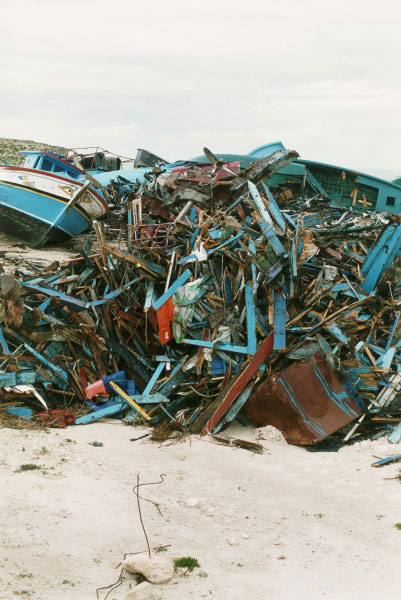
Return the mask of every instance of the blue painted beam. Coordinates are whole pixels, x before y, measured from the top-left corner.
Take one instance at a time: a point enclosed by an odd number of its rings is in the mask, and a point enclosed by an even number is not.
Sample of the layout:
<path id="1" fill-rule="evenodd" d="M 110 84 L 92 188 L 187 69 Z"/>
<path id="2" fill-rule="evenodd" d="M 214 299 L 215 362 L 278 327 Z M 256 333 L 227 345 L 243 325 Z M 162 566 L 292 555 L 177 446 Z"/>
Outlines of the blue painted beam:
<path id="1" fill-rule="evenodd" d="M 81 300 L 72 297 L 68 295 L 50 288 L 46 288 L 27 282 L 21 282 L 21 285 L 26 288 L 39 292 L 47 296 L 55 297 L 60 299 L 64 301 L 67 305 L 71 305 L 77 308 L 85 309 L 87 303 Z"/>
<path id="2" fill-rule="evenodd" d="M 2 327 L 0 325 L 0 345 L 2 346 L 4 354 L 10 355 L 11 353 L 7 343 L 4 336 Z"/>
<path id="3" fill-rule="evenodd" d="M 166 397 L 160 393 L 156 392 L 151 394 L 145 394 L 145 393 L 138 395 L 130 396 L 138 405 L 145 404 L 151 404 L 168 403 L 171 401 Z"/>
<path id="4" fill-rule="evenodd" d="M 400 318 L 401 312 L 401 311 L 397 311 L 396 315 L 390 334 L 385 347 L 385 351 L 387 351 L 390 347 L 394 334 Z"/>
<path id="5" fill-rule="evenodd" d="M 154 301 L 152 306 L 155 311 L 160 308 L 177 290 L 180 287 L 191 277 L 191 271 L 187 269 L 181 275 L 170 287 L 159 299 Z"/>
<path id="6" fill-rule="evenodd" d="M 273 223 L 269 213 L 266 208 L 256 186 L 252 182 L 248 181 L 248 187 L 255 205 L 262 218 L 258 223 L 264 235 L 278 257 L 287 257 L 287 252 L 283 245 L 282 245 L 273 228 Z"/>
<path id="7" fill-rule="evenodd" d="M 184 339 L 182 343 L 208 348 L 216 349 L 223 351 L 235 352 L 244 354 L 248 354 L 248 346 L 241 346 L 233 345 L 229 343 L 225 342 L 213 342 L 191 339 Z"/>
<path id="8" fill-rule="evenodd" d="M 97 410 L 87 415 L 80 417 L 75 421 L 75 425 L 87 424 L 98 420 L 104 417 L 113 415 L 129 407 L 125 402 L 119 402 L 114 405 L 106 407 L 107 408 Z"/>
<path id="9" fill-rule="evenodd" d="M 255 315 L 254 294 L 253 288 L 251 284 L 247 283 L 245 287 L 245 295 L 247 314 L 248 351 L 249 354 L 254 355 L 256 352 L 257 347 L 256 334 L 256 319 Z"/>
<path id="10" fill-rule="evenodd" d="M 10 406 L 12 407 L 5 408 L 5 413 L 27 419 L 32 419 L 33 415 L 33 411 L 31 408 L 23 407 L 14 407 Z"/>
<path id="11" fill-rule="evenodd" d="M 273 301 L 274 307 L 274 339 L 273 350 L 284 350 L 286 347 L 286 301 L 283 295 L 279 294 L 274 291 L 274 297 Z"/>
<path id="12" fill-rule="evenodd" d="M 68 375 L 65 371 L 54 365 L 47 359 L 42 355 L 34 350 L 32 347 L 25 343 L 24 342 L 24 347 L 34 356 L 41 362 L 47 366 L 57 376 L 62 379 L 66 382 L 68 382 Z"/>
<path id="13" fill-rule="evenodd" d="M 231 406 L 223 418 L 213 430 L 211 434 L 215 434 L 219 432 L 225 424 L 229 423 L 235 418 L 250 396 L 253 390 L 253 385 L 250 385 L 244 390 Z"/>
<path id="14" fill-rule="evenodd" d="M 401 454 L 396 454 L 398 455 L 393 455 L 379 460 L 371 464 L 371 466 L 375 467 L 379 467 L 384 465 L 387 464 L 401 460 Z"/>
<path id="15" fill-rule="evenodd" d="M 231 245 L 237 240 L 242 237 L 244 232 L 243 231 L 239 231 L 235 236 L 233 236 L 215 248 L 213 248 L 207 251 L 208 256 L 209 256 L 227 246 Z"/>
<path id="16" fill-rule="evenodd" d="M 380 280 L 384 273 L 389 267 L 398 253 L 401 247 L 401 225 L 392 225 L 386 229 L 380 237 L 376 244 L 369 253 L 362 267 L 361 272 L 364 280 L 361 284 L 361 288 L 365 291 L 369 293 L 373 292 L 377 284 Z"/>
<path id="17" fill-rule="evenodd" d="M 159 377 L 165 366 L 165 362 L 159 362 L 159 363 L 152 376 L 148 383 L 143 391 L 143 395 L 146 396 L 150 394 L 153 388 Z"/>
<path id="18" fill-rule="evenodd" d="M 144 312 L 147 312 L 150 308 L 152 304 L 154 295 L 154 282 L 150 281 L 148 285 L 146 295 L 144 307 Z"/>
<path id="19" fill-rule="evenodd" d="M 286 224 L 284 219 L 283 214 L 277 204 L 276 201 L 269 188 L 264 182 L 263 187 L 265 191 L 267 197 L 269 201 L 269 211 L 271 215 L 277 224 L 280 229 L 284 231 L 286 227 Z"/>
<path id="20" fill-rule="evenodd" d="M 401 441 L 401 423 L 399 423 L 387 437 L 387 440 L 391 443 L 397 443 Z"/>
<path id="21" fill-rule="evenodd" d="M 43 381 L 37 374 L 36 370 L 25 370 L 27 371 L 0 373 L 0 388 L 5 387 L 12 387 L 17 385 L 28 384 L 32 384 L 38 381 Z"/>

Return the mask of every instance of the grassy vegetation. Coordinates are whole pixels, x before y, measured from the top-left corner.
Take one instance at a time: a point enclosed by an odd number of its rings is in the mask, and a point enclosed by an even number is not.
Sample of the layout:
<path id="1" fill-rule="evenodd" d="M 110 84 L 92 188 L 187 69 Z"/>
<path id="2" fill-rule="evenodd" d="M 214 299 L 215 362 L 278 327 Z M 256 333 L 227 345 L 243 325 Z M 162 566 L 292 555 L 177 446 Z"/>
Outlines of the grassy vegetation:
<path id="1" fill-rule="evenodd" d="M 175 570 L 179 568 L 187 568 L 191 573 L 195 567 L 200 567 L 200 565 L 197 559 L 192 557 L 183 557 L 176 559 L 174 562 L 174 566 Z"/>
<path id="2" fill-rule="evenodd" d="M 67 150 L 63 147 L 55 146 L 30 140 L 20 140 L 5 138 L 0 138 L 0 163 L 1 165 L 5 159 L 10 164 L 19 166 L 23 164 L 24 160 L 22 156 L 19 153 L 20 151 L 27 150 L 33 151 L 42 150 L 60 154 L 65 154 Z"/>
<path id="3" fill-rule="evenodd" d="M 41 466 L 40 465 L 32 464 L 21 464 L 19 468 L 15 470 L 16 473 L 21 472 L 32 470 L 40 470 L 41 468 Z"/>

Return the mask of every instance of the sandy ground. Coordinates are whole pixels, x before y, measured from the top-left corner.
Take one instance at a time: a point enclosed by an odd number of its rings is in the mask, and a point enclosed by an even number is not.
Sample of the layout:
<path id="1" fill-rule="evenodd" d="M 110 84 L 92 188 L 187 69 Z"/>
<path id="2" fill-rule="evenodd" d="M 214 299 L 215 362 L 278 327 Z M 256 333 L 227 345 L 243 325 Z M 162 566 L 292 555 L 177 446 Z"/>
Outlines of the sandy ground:
<path id="1" fill-rule="evenodd" d="M 262 456 L 193 436 L 171 446 L 145 440 L 129 441 L 149 430 L 126 426 L 117 421 L 43 432 L 2 429 L 0 434 L 1 538 L 0 563 L 0 599 L 31 597 L 38 600 L 96 599 L 96 588 L 115 582 L 120 571 L 116 567 L 125 553 L 146 551 L 133 486 L 139 473 L 141 482 L 156 482 L 164 472 L 164 483 L 141 489 L 143 496 L 160 504 L 161 516 L 152 504 L 142 501 L 143 518 L 152 548 L 168 544 L 168 557 L 193 556 L 201 563 L 189 576 L 178 575 L 167 585 L 154 586 L 156 600 L 182 599 L 253 600 L 376 599 L 401 597 L 399 558 L 401 532 L 393 526 L 401 520 L 401 487 L 398 480 L 385 480 L 398 474 L 399 464 L 376 469 L 369 466 L 375 457 L 401 453 L 401 448 L 382 440 L 357 444 L 335 453 L 313 453 L 288 445 L 268 428 Z M 255 440 L 259 431 L 234 425 L 229 434 Z M 121 600 L 135 581 L 131 575 L 108 599 Z M 16 473 L 21 464 L 34 463 L 42 469 Z M 103 442 L 103 448 L 90 445 L 94 440 Z"/>
<path id="2" fill-rule="evenodd" d="M 165 473 L 164 483 L 143 488 L 142 495 L 160 504 L 161 515 L 152 504 L 142 501 L 143 518 L 152 549 L 166 544 L 169 557 L 193 556 L 201 566 L 186 576 L 179 574 L 165 586 L 154 586 L 154 600 L 213 598 L 217 600 L 313 600 L 322 598 L 342 600 L 401 598 L 401 580 L 398 575 L 401 532 L 393 526 L 401 521 L 401 486 L 399 480 L 385 480 L 397 476 L 401 463 L 377 469 L 370 467 L 375 458 L 401 453 L 400 445 L 389 445 L 385 440 L 359 443 L 335 453 L 313 453 L 287 445 L 277 433 L 268 428 L 262 431 L 263 456 L 194 436 L 173 445 L 129 440 L 149 431 L 113 421 L 47 432 L 6 429 L 0 430 L 0 600 L 31 597 L 36 600 L 96 600 L 96 588 L 113 583 L 121 570 L 116 568 L 125 553 L 147 551 L 133 488 L 139 473 L 141 482 L 156 482 Z M 0 235 L 0 264 L 11 270 L 15 259 L 44 264 L 71 257 L 71 248 L 32 249 L 15 246 Z M 122 586 L 110 594 L 107 600 L 122 600 L 136 579 L 128 575 Z M 258 430 L 233 426 L 225 434 L 255 440 Z M 18 472 L 20 464 L 35 464 L 41 469 Z M 103 448 L 90 445 L 95 440 L 103 442 Z"/>
<path id="3" fill-rule="evenodd" d="M 42 248 L 32 248 L 16 240 L 15 241 L 0 233 L 0 264 L 6 271 L 16 269 L 15 261 L 23 261 L 18 266 L 22 267 L 29 266 L 32 261 L 39 265 L 46 266 L 55 261 L 63 262 L 74 256 L 74 246 L 78 247 L 84 245 L 85 236 L 83 235 L 79 238 L 64 245 Z"/>

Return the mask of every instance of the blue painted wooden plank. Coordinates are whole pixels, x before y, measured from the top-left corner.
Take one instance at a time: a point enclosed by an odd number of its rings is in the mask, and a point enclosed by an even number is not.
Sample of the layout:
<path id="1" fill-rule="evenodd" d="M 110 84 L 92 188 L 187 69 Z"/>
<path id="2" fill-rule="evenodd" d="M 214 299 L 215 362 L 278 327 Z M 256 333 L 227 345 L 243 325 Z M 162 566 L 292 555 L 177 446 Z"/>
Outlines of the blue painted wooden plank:
<path id="1" fill-rule="evenodd" d="M 293 278 L 297 277 L 297 248 L 295 240 L 293 240 L 291 244 L 291 271 Z"/>
<path id="2" fill-rule="evenodd" d="M 185 264 L 189 262 L 193 262 L 197 260 L 197 258 L 196 254 L 193 253 L 189 255 L 178 260 L 177 263 L 177 264 L 182 265 L 180 264 Z"/>
<path id="3" fill-rule="evenodd" d="M 248 353 L 252 355 L 256 353 L 257 346 L 256 333 L 256 321 L 255 314 L 254 295 L 253 288 L 251 284 L 247 283 L 245 287 L 245 295 L 247 314 L 247 322 L 248 344 Z"/>
<path id="4" fill-rule="evenodd" d="M 25 343 L 24 342 L 24 347 L 34 356 L 41 362 L 44 364 L 59 377 L 68 383 L 68 376 L 66 372 L 58 367 L 54 365 L 42 355 L 36 351 L 32 347 Z"/>
<path id="5" fill-rule="evenodd" d="M 257 276 L 256 267 L 254 263 L 252 261 L 251 268 L 252 272 L 253 288 L 256 292 L 256 282 Z M 256 247 L 253 239 L 251 237 L 249 240 L 249 248 L 254 255 L 256 256 Z"/>
<path id="6" fill-rule="evenodd" d="M 132 228 L 131 230 L 132 222 L 132 205 L 130 204 L 127 211 L 128 215 L 128 223 L 127 242 L 127 246 L 129 251 L 131 251 L 131 246 Z"/>
<path id="7" fill-rule="evenodd" d="M 274 305 L 274 339 L 273 350 L 282 350 L 286 348 L 286 301 L 283 295 L 279 294 L 274 291 L 274 297 L 273 301 Z"/>
<path id="8" fill-rule="evenodd" d="M 343 343 L 348 343 L 349 341 L 349 337 L 343 333 L 339 327 L 334 324 L 327 324 L 325 326 L 335 338 L 339 341 Z M 312 317 L 317 319 L 319 322 L 323 319 L 321 317 L 317 315 L 312 312 L 308 313 L 308 315 Z"/>
<path id="9" fill-rule="evenodd" d="M 269 201 L 269 211 L 271 215 L 276 222 L 279 228 L 284 231 L 286 227 L 285 221 L 282 213 L 277 203 L 268 186 L 263 182 L 263 187 Z"/>
<path id="10" fill-rule="evenodd" d="M 223 243 L 216 247 L 207 251 L 208 256 L 209 256 L 227 246 L 231 245 L 237 240 L 242 237 L 244 233 L 243 231 L 239 231 L 236 235 L 231 237 Z"/>
<path id="11" fill-rule="evenodd" d="M 157 386 L 157 392 L 162 393 L 165 397 L 169 397 L 169 396 L 174 390 L 177 385 L 185 380 L 185 376 L 180 370 L 183 363 L 184 359 L 179 360 L 173 369 L 167 381 L 165 381 Z"/>
<path id="12" fill-rule="evenodd" d="M 284 217 L 293 228 L 295 229 L 297 228 L 297 224 L 293 218 L 285 212 L 283 212 Z"/>
<path id="13" fill-rule="evenodd" d="M 106 416 L 110 416 L 117 413 L 129 406 L 124 402 L 118 402 L 113 406 L 109 406 L 103 409 L 97 410 L 87 415 L 85 415 L 76 419 L 75 424 L 78 425 L 83 424 L 87 424 L 98 420 Z"/>
<path id="14" fill-rule="evenodd" d="M 316 192 L 320 193 L 323 197 L 329 199 L 329 196 L 325 189 L 323 188 L 319 182 L 308 169 L 305 170 L 306 180 L 315 191 Z"/>
<path id="15" fill-rule="evenodd" d="M 227 303 L 231 303 L 233 300 L 233 294 L 232 292 L 230 279 L 227 275 L 224 279 L 224 286 L 226 297 L 226 299 Z"/>
<path id="16" fill-rule="evenodd" d="M 142 393 L 144 394 L 130 396 L 138 405 L 145 404 L 151 404 L 168 403 L 171 401 L 167 397 L 160 393 L 154 392 L 155 393 L 148 394 Z"/>
<path id="17" fill-rule="evenodd" d="M 281 243 L 279 239 L 271 226 L 262 221 L 259 221 L 258 224 L 263 233 L 264 236 L 271 246 L 277 257 L 286 258 L 288 254 L 284 247 Z"/>
<path id="18" fill-rule="evenodd" d="M 196 227 L 190 239 L 190 243 L 189 244 L 190 250 L 192 250 L 194 246 L 196 239 L 200 231 L 200 228 L 198 227 Z"/>
<path id="19" fill-rule="evenodd" d="M 61 299 L 67 304 L 72 305 L 77 308 L 86 309 L 86 303 L 81 300 L 72 297 L 68 295 L 50 288 L 46 288 L 26 282 L 21 282 L 21 285 L 26 288 L 39 292 L 47 296 L 55 297 Z"/>
<path id="20" fill-rule="evenodd" d="M 396 443 L 400 442 L 401 438 L 401 423 L 395 427 L 391 433 L 387 436 L 387 440 L 391 443 Z"/>
<path id="21" fill-rule="evenodd" d="M 83 272 L 79 280 L 77 285 L 80 286 L 86 281 L 88 277 L 94 273 L 94 269 L 90 267 L 86 267 Z"/>
<path id="22" fill-rule="evenodd" d="M 367 256 L 363 265 L 362 270 L 362 274 L 365 274 L 372 266 L 382 250 L 383 245 L 386 245 L 387 239 L 391 237 L 394 232 L 394 226 L 387 228 L 382 234 L 376 244 L 372 247 Z"/>
<path id="23" fill-rule="evenodd" d="M 121 294 L 134 284 L 143 279 L 142 277 L 138 277 L 117 289 L 107 293 L 104 293 L 103 299 L 96 300 L 92 301 L 86 303 L 86 308 L 94 307 L 108 303 L 111 300 L 115 298 Z M 96 283 L 96 280 L 93 281 Z"/>
<path id="24" fill-rule="evenodd" d="M 11 353 L 7 343 L 4 336 L 2 327 L 0 325 L 0 345 L 2 346 L 3 350 L 4 353 L 8 355 Z"/>
<path id="25" fill-rule="evenodd" d="M 151 307 L 153 301 L 154 295 L 154 282 L 150 281 L 147 289 L 144 307 L 144 312 L 147 312 Z"/>
<path id="26" fill-rule="evenodd" d="M 361 288 L 369 293 L 373 291 L 384 273 L 391 264 L 399 251 L 401 246 L 401 225 L 393 225 L 386 230 L 380 237 L 378 241 L 367 257 L 361 270 L 364 280 L 361 285 Z"/>
<path id="27" fill-rule="evenodd" d="M 147 396 L 148 395 L 150 394 L 153 388 L 159 377 L 165 366 L 165 362 L 160 362 L 154 372 L 151 378 L 143 391 L 143 395 Z"/>
<path id="28" fill-rule="evenodd" d="M 187 268 L 181 275 L 170 287 L 159 299 L 153 302 L 153 307 L 155 311 L 160 308 L 177 290 L 180 287 L 191 277 L 191 271 Z"/>
<path id="29" fill-rule="evenodd" d="M 328 324 L 326 327 L 335 338 L 339 341 L 343 343 L 348 343 L 349 339 L 349 337 L 343 333 L 339 327 L 334 324 Z"/>
<path id="30" fill-rule="evenodd" d="M 392 347 L 391 347 L 383 354 L 380 357 L 376 362 L 377 367 L 379 368 L 390 369 L 393 361 L 396 350 L 396 346 Z"/>
<path id="31" fill-rule="evenodd" d="M 248 187 L 254 202 L 263 220 L 258 222 L 261 229 L 267 240 L 270 244 L 273 250 L 278 257 L 287 257 L 287 252 L 274 231 L 272 220 L 264 204 L 256 187 L 252 182 L 248 181 Z"/>
<path id="32" fill-rule="evenodd" d="M 223 229 L 217 229 L 213 230 L 208 230 L 208 234 L 211 239 L 215 240 L 220 238 L 223 231 Z"/>
<path id="33" fill-rule="evenodd" d="M 225 424 L 229 423 L 235 418 L 250 396 L 253 390 L 253 385 L 250 385 L 244 390 L 231 406 L 223 418 L 212 431 L 212 434 L 215 434 L 219 432 Z"/>
<path id="34" fill-rule="evenodd" d="M 23 407 L 11 407 L 13 406 L 5 408 L 5 413 L 23 418 L 31 420 L 33 416 L 33 411 L 31 408 Z"/>
<path id="35" fill-rule="evenodd" d="M 401 460 L 401 454 L 396 454 L 398 455 L 393 455 L 379 460 L 371 464 L 371 466 L 375 467 L 379 467 L 384 465 L 387 464 Z"/>
<path id="36" fill-rule="evenodd" d="M 395 320 L 394 321 L 390 334 L 385 347 L 385 351 L 387 351 L 389 348 L 391 344 L 394 334 L 400 318 L 401 312 L 401 311 L 397 311 Z"/>
<path id="37" fill-rule="evenodd" d="M 254 203 L 260 215 L 267 225 L 273 228 L 273 221 L 260 195 L 256 185 L 250 181 L 248 181 L 248 188 L 251 195 Z"/>
<path id="38" fill-rule="evenodd" d="M 0 388 L 5 387 L 12 387 L 17 385 L 28 384 L 32 384 L 39 380 L 43 380 L 37 376 L 36 370 L 27 370 L 25 371 L 0 373 Z"/>
<path id="39" fill-rule="evenodd" d="M 51 302 L 51 298 L 48 298 L 42 302 L 39 306 L 38 308 L 45 312 Z"/>
<path id="40" fill-rule="evenodd" d="M 217 349 L 223 351 L 236 352 L 244 354 L 248 354 L 248 346 L 241 346 L 233 345 L 229 343 L 225 342 L 212 342 L 199 340 L 189 339 L 184 339 L 183 342 L 191 345 Z"/>

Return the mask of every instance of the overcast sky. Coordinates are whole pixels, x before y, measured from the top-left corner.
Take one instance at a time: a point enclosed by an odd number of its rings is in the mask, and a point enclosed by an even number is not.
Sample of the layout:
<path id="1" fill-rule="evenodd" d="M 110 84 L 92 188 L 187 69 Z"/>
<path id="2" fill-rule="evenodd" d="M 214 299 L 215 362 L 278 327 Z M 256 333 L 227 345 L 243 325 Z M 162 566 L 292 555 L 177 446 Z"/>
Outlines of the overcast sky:
<path id="1" fill-rule="evenodd" d="M 357 169 L 389 169 L 401 173 L 401 21 L 401 3 L 397 0 L 196 0 L 0 0 L 0 137 L 28 139 L 72 147 L 95 145 L 132 157 L 140 146 L 170 160 L 197 156 L 206 144 L 215 152 L 246 153 L 262 143 L 279 140 L 305 157 Z"/>

